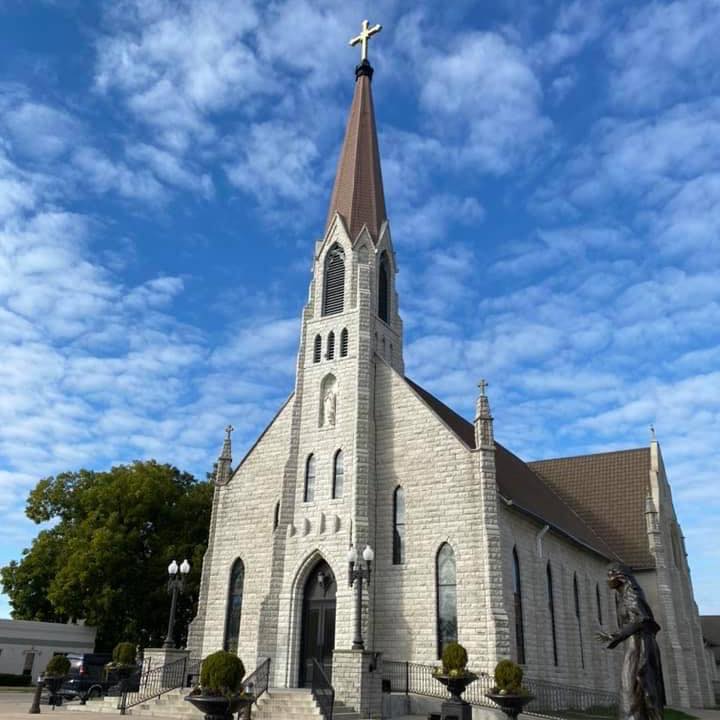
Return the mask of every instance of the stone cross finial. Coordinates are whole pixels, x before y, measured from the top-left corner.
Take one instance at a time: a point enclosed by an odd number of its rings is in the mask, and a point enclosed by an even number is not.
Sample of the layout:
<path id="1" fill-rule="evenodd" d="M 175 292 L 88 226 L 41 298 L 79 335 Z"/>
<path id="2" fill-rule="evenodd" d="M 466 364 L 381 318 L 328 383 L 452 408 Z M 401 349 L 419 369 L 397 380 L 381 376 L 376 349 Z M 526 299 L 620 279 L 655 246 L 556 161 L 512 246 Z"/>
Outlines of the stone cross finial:
<path id="1" fill-rule="evenodd" d="M 235 429 L 230 423 L 225 429 L 226 435 L 229 440 L 231 434 Z"/>
<path id="2" fill-rule="evenodd" d="M 489 385 L 489 384 L 484 378 L 479 381 L 478 386 L 480 390 L 481 395 L 484 396 L 486 395 L 486 390 Z"/>
<path id="3" fill-rule="evenodd" d="M 361 62 L 367 60 L 368 56 L 368 44 L 369 38 L 381 31 L 382 27 L 381 25 L 377 24 L 372 27 L 370 27 L 367 19 L 362 22 L 362 28 L 360 34 L 349 41 L 351 47 L 361 43 Z"/>
<path id="4" fill-rule="evenodd" d="M 651 424 L 650 429 L 651 437 L 651 441 L 656 441 L 656 433 L 654 425 Z"/>

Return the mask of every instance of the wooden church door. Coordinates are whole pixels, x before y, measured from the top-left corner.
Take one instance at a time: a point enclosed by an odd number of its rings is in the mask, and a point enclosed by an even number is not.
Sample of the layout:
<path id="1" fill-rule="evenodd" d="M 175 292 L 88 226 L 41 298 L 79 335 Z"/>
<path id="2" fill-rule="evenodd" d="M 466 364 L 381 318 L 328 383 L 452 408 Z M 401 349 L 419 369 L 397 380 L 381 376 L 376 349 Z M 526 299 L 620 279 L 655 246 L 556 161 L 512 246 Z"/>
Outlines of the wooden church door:
<path id="1" fill-rule="evenodd" d="M 305 585 L 303 603 L 300 678 L 300 686 L 309 687 L 312 683 L 314 659 L 320 664 L 329 680 L 331 680 L 332 668 L 332 653 L 334 649 L 335 637 L 336 589 L 335 578 L 328 564 L 322 561 L 313 569 Z"/>

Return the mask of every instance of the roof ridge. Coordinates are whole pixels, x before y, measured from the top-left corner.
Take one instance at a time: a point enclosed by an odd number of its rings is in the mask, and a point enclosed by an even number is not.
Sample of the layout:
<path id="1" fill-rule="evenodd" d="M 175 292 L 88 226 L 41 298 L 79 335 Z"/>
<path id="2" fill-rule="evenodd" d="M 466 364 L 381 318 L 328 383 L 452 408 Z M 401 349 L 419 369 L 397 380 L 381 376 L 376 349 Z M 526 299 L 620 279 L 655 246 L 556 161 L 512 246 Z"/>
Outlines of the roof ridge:
<path id="1" fill-rule="evenodd" d="M 556 456 L 556 457 L 525 461 L 529 465 L 542 463 L 577 459 L 584 458 L 598 457 L 612 455 L 626 454 L 638 452 L 649 452 L 651 448 L 642 446 L 640 447 L 594 453 L 589 453 L 565 456 Z"/>

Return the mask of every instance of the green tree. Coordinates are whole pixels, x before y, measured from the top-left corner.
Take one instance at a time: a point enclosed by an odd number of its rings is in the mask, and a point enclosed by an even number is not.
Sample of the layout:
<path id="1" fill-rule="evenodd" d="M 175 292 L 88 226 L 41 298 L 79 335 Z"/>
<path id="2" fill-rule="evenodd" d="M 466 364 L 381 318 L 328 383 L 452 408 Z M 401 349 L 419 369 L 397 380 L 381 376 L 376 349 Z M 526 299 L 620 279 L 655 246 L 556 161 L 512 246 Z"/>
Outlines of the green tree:
<path id="1" fill-rule="evenodd" d="M 166 589 L 168 563 L 174 558 L 180 562 L 186 557 L 192 565 L 183 594 L 178 598 L 176 638 L 182 640 L 196 608 L 202 559 L 207 543 L 213 488 L 210 482 L 201 482 L 171 466 L 149 461 L 114 467 L 108 472 L 77 471 L 42 479 L 29 495 L 25 514 L 36 523 L 51 525 L 38 534 L 19 562 L 13 561 L 0 571 L 4 592 L 9 596 L 14 618 L 57 621 L 83 619 L 98 630 L 96 649 L 109 650 L 120 640 L 128 640 L 144 646 L 159 643 L 165 636 L 170 604 Z"/>

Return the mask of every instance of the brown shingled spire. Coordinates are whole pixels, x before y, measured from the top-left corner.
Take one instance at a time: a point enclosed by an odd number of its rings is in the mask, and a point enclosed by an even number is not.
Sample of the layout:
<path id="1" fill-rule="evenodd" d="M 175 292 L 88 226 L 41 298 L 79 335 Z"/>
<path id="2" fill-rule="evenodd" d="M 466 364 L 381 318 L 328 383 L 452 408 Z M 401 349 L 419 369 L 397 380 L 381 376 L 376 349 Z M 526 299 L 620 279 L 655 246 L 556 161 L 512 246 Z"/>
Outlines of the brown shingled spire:
<path id="1" fill-rule="evenodd" d="M 326 232 L 336 211 L 344 218 L 351 239 L 355 239 L 365 224 L 376 243 L 380 230 L 386 218 L 386 212 L 371 89 L 373 69 L 365 58 L 356 69 L 356 84 L 344 141 L 339 161 L 326 224 Z"/>

